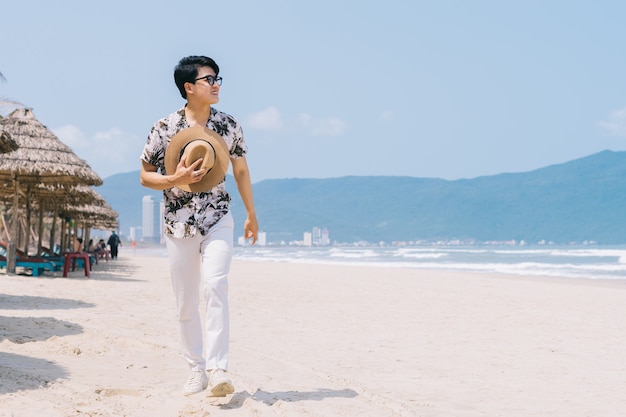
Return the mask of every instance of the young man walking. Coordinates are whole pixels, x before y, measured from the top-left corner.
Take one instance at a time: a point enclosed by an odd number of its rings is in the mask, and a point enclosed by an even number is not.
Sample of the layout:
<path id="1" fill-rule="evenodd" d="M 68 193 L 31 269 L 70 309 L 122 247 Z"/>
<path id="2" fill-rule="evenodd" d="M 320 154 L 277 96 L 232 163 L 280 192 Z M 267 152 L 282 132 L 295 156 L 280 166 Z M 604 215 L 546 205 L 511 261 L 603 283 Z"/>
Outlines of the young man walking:
<path id="1" fill-rule="evenodd" d="M 229 162 L 247 214 L 244 226 L 244 237 L 256 243 L 258 230 L 250 177 L 246 158 L 247 148 L 240 125 L 234 117 L 215 109 L 213 105 L 218 103 L 222 79 L 219 75 L 219 68 L 213 59 L 203 56 L 191 56 L 181 59 L 174 71 L 175 83 L 186 103 L 183 107 L 155 123 L 150 132 L 141 156 L 142 164 L 140 177 L 141 185 L 164 192 L 165 208 L 164 212 L 165 236 L 170 265 L 170 273 L 176 302 L 184 355 L 191 371 L 183 389 L 186 395 L 201 392 L 209 386 L 211 396 L 225 396 L 235 391 L 227 372 L 228 366 L 229 336 L 228 285 L 227 278 L 232 258 L 234 221 L 229 207 L 230 197 L 225 188 L 225 177 Z M 207 300 L 203 310 L 205 325 L 203 329 L 200 308 L 200 298 Z M 199 295 L 202 286 L 203 298 Z"/>

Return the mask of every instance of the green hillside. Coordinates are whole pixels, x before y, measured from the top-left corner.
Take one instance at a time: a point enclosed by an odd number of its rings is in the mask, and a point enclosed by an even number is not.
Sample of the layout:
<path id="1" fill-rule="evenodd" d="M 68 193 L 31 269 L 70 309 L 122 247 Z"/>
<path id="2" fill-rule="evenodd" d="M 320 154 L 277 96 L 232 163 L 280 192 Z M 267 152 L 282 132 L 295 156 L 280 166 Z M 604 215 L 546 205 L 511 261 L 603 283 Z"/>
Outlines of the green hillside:
<path id="1" fill-rule="evenodd" d="M 316 226 L 329 228 L 332 241 L 343 242 L 363 241 L 378 242 L 464 239 L 482 241 L 523 240 L 532 243 L 544 240 L 558 243 L 592 241 L 604 244 L 626 243 L 626 152 L 604 151 L 581 159 L 524 173 L 511 173 L 451 181 L 439 179 L 406 177 L 347 177 L 323 179 L 280 179 L 264 180 L 253 185 L 260 227 L 267 233 L 268 242 L 301 240 L 303 233 Z M 160 198 L 161 193 L 145 189 L 138 184 L 138 171 L 109 177 L 98 190 L 120 214 L 122 229 L 141 224 L 141 200 L 146 193 Z M 244 211 L 231 176 L 227 178 L 228 186 L 233 198 L 233 212 L 239 228 L 243 221 Z"/>

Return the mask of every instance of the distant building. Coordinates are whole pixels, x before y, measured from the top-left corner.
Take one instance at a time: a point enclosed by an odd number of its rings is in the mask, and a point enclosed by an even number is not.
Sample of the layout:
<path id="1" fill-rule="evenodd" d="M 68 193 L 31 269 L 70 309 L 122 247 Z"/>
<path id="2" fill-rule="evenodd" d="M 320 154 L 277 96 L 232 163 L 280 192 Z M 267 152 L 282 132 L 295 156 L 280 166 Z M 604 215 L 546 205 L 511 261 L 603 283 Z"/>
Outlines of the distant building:
<path id="1" fill-rule="evenodd" d="M 161 213 L 162 211 L 160 202 L 155 201 L 150 195 L 143 196 L 142 209 L 142 232 L 144 241 L 154 243 L 161 243 L 162 230 L 161 221 L 162 216 Z"/>
<path id="2" fill-rule="evenodd" d="M 131 241 L 139 241 L 143 240 L 143 236 L 142 229 L 141 227 L 131 227 L 129 237 Z"/>
<path id="3" fill-rule="evenodd" d="M 311 244 L 314 246 L 326 246 L 330 245 L 330 241 L 329 230 L 325 228 L 314 227 L 312 231 L 312 237 L 311 235 L 312 240 Z"/>
<path id="4" fill-rule="evenodd" d="M 330 234 L 328 229 L 324 228 L 314 227 L 311 232 L 304 232 L 303 242 L 301 243 L 305 246 L 326 246 L 330 245 Z"/>
<path id="5" fill-rule="evenodd" d="M 326 246 L 330 245 L 330 233 L 328 229 L 327 228 L 323 228 L 321 233 L 320 242 L 319 244 L 322 246 Z"/>
<path id="6" fill-rule="evenodd" d="M 313 227 L 312 232 L 312 245 L 317 246 L 321 240 L 321 229 L 318 227 Z"/>

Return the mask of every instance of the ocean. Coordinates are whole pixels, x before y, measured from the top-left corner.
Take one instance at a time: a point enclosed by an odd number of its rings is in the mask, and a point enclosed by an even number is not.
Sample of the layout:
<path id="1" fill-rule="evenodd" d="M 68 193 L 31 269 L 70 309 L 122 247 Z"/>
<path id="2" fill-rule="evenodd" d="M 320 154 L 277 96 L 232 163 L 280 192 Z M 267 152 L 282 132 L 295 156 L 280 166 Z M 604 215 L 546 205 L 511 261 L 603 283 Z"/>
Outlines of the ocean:
<path id="1" fill-rule="evenodd" d="M 520 247 L 506 246 L 473 246 L 375 247 L 334 247 L 254 246 L 236 246 L 234 259 L 262 261 L 332 264 L 355 265 L 373 267 L 390 267 L 508 274 L 542 276 L 552 276 L 591 279 L 626 279 L 626 246 L 605 247 L 599 246 L 524 246 Z"/>
<path id="2" fill-rule="evenodd" d="M 272 262 L 310 263 L 395 268 L 405 268 L 510 274 L 532 276 L 547 276 L 589 279 L 626 279 L 626 246 L 593 246 L 428 246 L 388 247 L 366 246 L 337 246 L 315 247 L 287 246 L 235 246 L 233 259 Z M 136 255 L 167 256 L 166 248 L 145 248 L 136 250 Z M 129 250 L 122 247 L 122 251 Z"/>

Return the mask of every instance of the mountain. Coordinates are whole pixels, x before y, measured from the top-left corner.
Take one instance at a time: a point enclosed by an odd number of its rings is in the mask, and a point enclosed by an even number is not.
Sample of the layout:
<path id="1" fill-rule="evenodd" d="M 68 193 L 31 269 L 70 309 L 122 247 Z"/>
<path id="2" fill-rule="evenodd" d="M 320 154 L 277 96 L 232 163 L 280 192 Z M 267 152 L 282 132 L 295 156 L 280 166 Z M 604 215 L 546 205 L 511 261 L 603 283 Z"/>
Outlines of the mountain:
<path id="1" fill-rule="evenodd" d="M 580 159 L 523 173 L 509 173 L 453 181 L 431 178 L 380 176 L 352 176 L 324 179 L 271 179 L 252 184 L 260 228 L 266 232 L 268 242 L 301 240 L 304 232 L 316 226 L 329 229 L 331 241 L 344 242 L 364 241 L 371 242 L 453 240 L 500 241 L 513 240 L 533 243 L 543 240 L 559 243 L 593 241 L 603 244 L 618 244 L 626 242 L 626 152 L 603 151 Z M 144 195 L 152 195 L 159 200 L 162 193 L 144 188 L 139 184 L 139 171 L 109 176 L 97 190 L 120 215 L 121 231 L 127 233 L 130 226 L 141 226 L 141 203 Z M 233 199 L 232 209 L 238 227 L 242 227 L 245 213 L 232 176 L 227 176 L 227 186 Z"/>

